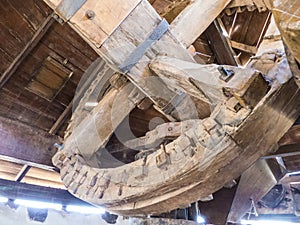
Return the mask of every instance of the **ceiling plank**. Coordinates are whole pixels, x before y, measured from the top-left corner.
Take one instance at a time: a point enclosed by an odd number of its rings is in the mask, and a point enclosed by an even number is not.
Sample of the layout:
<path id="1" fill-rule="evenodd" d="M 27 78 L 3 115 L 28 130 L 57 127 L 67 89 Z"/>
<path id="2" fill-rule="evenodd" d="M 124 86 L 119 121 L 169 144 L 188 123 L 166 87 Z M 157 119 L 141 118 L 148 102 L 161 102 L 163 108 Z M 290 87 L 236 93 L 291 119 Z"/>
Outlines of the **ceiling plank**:
<path id="1" fill-rule="evenodd" d="M 283 177 L 284 173 L 277 161 L 272 159 L 273 160 L 259 160 L 247 170 L 242 174 L 231 208 L 226 222 L 239 222 L 244 215 L 251 210 L 252 202 L 256 203 L 258 201 L 266 194 L 270 191 L 272 187 L 276 185 L 279 180 Z"/>
<path id="2" fill-rule="evenodd" d="M 32 38 L 26 45 L 24 48 L 14 60 L 6 70 L 0 78 L 0 87 L 1 89 L 14 73 L 23 61 L 31 51 L 39 42 L 51 26 L 55 20 L 53 18 L 51 14 L 50 16 L 48 16 L 40 27 L 35 33 Z"/>
<path id="3" fill-rule="evenodd" d="M 0 116 L 0 158 L 5 159 L 9 161 L 14 161 L 22 164 L 24 163 L 30 165 L 38 164 L 47 167 L 53 167 L 51 159 L 56 152 L 54 144 L 59 142 L 58 137 L 50 134 L 42 130 L 37 129 L 23 123 L 6 118 Z"/>

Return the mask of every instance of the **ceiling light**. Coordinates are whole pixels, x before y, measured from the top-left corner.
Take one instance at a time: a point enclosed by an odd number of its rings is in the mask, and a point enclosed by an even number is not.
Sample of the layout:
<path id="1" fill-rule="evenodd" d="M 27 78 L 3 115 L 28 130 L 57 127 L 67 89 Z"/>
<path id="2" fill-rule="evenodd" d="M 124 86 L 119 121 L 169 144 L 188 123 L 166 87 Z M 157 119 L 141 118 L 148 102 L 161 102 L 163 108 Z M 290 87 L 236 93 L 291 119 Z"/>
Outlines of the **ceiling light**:
<path id="1" fill-rule="evenodd" d="M 8 198 L 2 197 L 0 197 L 0 203 L 6 203 L 8 200 Z"/>
<path id="2" fill-rule="evenodd" d="M 205 224 L 205 219 L 201 216 L 197 216 L 197 223 L 203 224 L 204 222 Z"/>
<path id="3" fill-rule="evenodd" d="M 62 209 L 62 205 L 61 204 L 45 202 L 38 201 L 26 200 L 20 199 L 16 199 L 15 202 L 16 205 L 20 205 L 31 208 L 46 209 L 51 209 L 60 210 Z"/>
<path id="4" fill-rule="evenodd" d="M 295 223 L 286 221 L 282 221 L 266 220 L 243 220 L 242 219 L 241 224 L 248 225 L 300 225 L 300 223 Z"/>
<path id="5" fill-rule="evenodd" d="M 70 212 L 74 212 L 86 214 L 103 214 L 105 213 L 105 209 L 100 207 L 93 207 L 83 206 L 73 205 L 69 205 L 67 206 L 66 207 L 66 211 Z"/>

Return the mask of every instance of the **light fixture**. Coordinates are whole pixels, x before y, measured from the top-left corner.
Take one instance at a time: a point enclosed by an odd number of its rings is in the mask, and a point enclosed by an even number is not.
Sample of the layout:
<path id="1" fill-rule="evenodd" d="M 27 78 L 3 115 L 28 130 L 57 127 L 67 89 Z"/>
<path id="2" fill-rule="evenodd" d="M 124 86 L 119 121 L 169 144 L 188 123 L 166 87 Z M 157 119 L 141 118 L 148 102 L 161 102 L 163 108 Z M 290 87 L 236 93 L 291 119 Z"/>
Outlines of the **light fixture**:
<path id="1" fill-rule="evenodd" d="M 61 204 L 46 202 L 36 201 L 20 199 L 17 199 L 13 202 L 17 205 L 19 205 L 24 206 L 29 208 L 46 209 L 51 209 L 60 210 L 62 209 L 62 205 Z"/>
<path id="2" fill-rule="evenodd" d="M 205 222 L 205 220 L 202 216 L 198 215 L 197 218 L 197 223 L 202 224 L 206 223 Z"/>
<path id="3" fill-rule="evenodd" d="M 241 220 L 241 224 L 246 225 L 300 225 L 300 223 L 296 223 L 285 221 L 268 220 Z"/>
<path id="4" fill-rule="evenodd" d="M 0 195 L 0 203 L 4 203 L 8 202 L 8 198 L 2 197 Z"/>
<path id="5" fill-rule="evenodd" d="M 69 205 L 67 206 L 66 207 L 66 211 L 71 212 L 75 212 L 85 214 L 103 214 L 105 213 L 105 209 L 100 207 L 91 207 L 85 206 L 73 205 Z"/>

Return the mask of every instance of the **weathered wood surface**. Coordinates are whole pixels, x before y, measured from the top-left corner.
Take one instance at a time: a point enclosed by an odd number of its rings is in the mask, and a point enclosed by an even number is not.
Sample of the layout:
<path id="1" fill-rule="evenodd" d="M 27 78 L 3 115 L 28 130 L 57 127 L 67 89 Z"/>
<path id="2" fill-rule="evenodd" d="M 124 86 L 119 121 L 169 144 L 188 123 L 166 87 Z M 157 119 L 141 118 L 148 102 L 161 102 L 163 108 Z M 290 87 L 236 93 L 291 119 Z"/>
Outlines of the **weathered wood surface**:
<path id="1" fill-rule="evenodd" d="M 252 204 L 256 204 L 266 194 L 271 190 L 284 175 L 284 169 L 279 165 L 275 159 L 269 160 L 264 160 L 259 160 L 244 172 L 241 177 L 238 186 L 227 220 L 227 222 L 233 222 L 231 223 L 239 222 L 242 218 L 247 212 L 251 211 Z"/>
<path id="2" fill-rule="evenodd" d="M 235 96 L 235 100 L 243 106 L 248 105 L 253 108 L 257 103 L 266 93 L 268 89 L 268 84 L 260 74 L 256 72 L 250 67 L 243 69 L 231 66 L 205 65 L 195 64 L 172 58 L 164 57 L 158 57 L 150 64 L 150 68 L 168 84 L 171 88 L 179 88 L 188 94 L 207 102 L 213 106 L 229 98 L 224 95 L 224 90 L 230 95 Z M 269 71 L 267 71 L 266 76 L 268 75 Z"/>
<path id="3" fill-rule="evenodd" d="M 299 27 L 300 17 L 300 2 L 297 0 L 285 0 L 275 1 L 271 0 L 272 6 L 272 11 L 276 22 L 285 42 L 292 53 L 295 59 L 299 62 L 300 62 L 300 31 Z"/>
<path id="4" fill-rule="evenodd" d="M 186 205 L 210 194 L 222 187 L 225 183 L 239 176 L 241 171 L 246 169 L 260 157 L 270 151 L 274 145 L 292 124 L 299 114 L 299 94 L 297 85 L 291 80 L 281 87 L 275 84 L 262 100 L 256 105 L 250 115 L 246 114 L 232 125 L 222 119 L 229 113 L 228 109 L 216 107 L 213 117 L 200 121 L 195 121 L 194 127 L 189 130 L 170 143 L 162 147 L 145 159 L 137 160 L 130 164 L 114 168 L 99 169 L 87 166 L 79 154 L 70 154 L 70 147 L 56 155 L 55 164 L 61 167 L 61 172 L 63 181 L 70 191 L 75 195 L 94 204 L 103 205 L 113 212 L 128 215 L 136 215 L 157 213 L 162 211 L 166 211 L 176 208 L 180 205 Z M 269 120 L 270 116 L 274 120 Z M 287 103 L 286 99 L 290 99 Z"/>
<path id="5" fill-rule="evenodd" d="M 230 65 L 235 66 L 239 65 L 239 61 L 236 55 L 231 46 L 229 38 L 222 33 L 224 33 L 222 29 L 225 29 L 221 19 L 219 18 L 213 21 L 208 27 L 205 32 L 205 33 L 210 44 L 210 46 L 213 52 L 216 57 L 216 60 L 217 64 L 224 65 Z"/>
<path id="6" fill-rule="evenodd" d="M 271 8 L 271 4 L 270 4 L 269 0 L 233 0 L 228 4 L 227 8 L 244 7 L 249 7 L 250 10 L 253 6 L 259 10 L 259 12 L 264 11 Z"/>
<path id="7" fill-rule="evenodd" d="M 189 47 L 206 29 L 213 21 L 223 10 L 231 0 L 213 0 L 209 1 L 203 0 L 195 0 L 180 13 L 175 19 L 172 23 L 170 28 L 172 32 L 175 36 L 185 47 Z"/>
<path id="8" fill-rule="evenodd" d="M 59 143 L 59 140 L 57 136 L 48 133 L 39 129 L 35 129 L 27 125 L 4 117 L 0 117 L 0 157 L 5 158 L 5 157 L 14 158 L 17 160 L 27 161 L 30 165 L 37 164 L 44 166 L 53 167 L 51 159 L 56 152 L 56 148 L 54 146 L 55 143 Z"/>
<path id="9" fill-rule="evenodd" d="M 286 134 L 280 139 L 279 144 L 280 145 L 284 146 L 285 145 L 296 144 L 300 143 L 300 125 L 293 125 Z"/>
<path id="10" fill-rule="evenodd" d="M 97 51 L 101 55 L 109 62 L 114 63 L 114 66 L 120 66 L 136 47 L 136 45 L 143 43 L 148 36 L 155 28 L 160 20 L 159 16 L 147 1 L 142 1 L 130 14 L 127 20 L 123 21 Z M 160 107 L 166 106 L 179 95 L 170 90 L 157 78 L 153 79 L 149 78 L 151 74 L 146 64 L 159 53 L 163 53 L 178 58 L 193 61 L 189 53 L 172 35 L 168 30 L 165 35 L 146 52 L 146 54 L 127 75 L 131 81 L 138 86 L 141 91 L 139 94 L 143 93 L 155 102 Z M 90 155 L 97 151 L 100 146 L 104 146 L 113 131 L 111 124 L 104 127 L 103 132 L 98 131 L 101 137 L 100 143 L 95 145 L 88 145 L 90 150 L 83 154 L 90 152 Z M 94 130 L 94 121 L 111 121 L 108 119 L 112 114 L 109 110 L 102 114 L 96 113 L 91 121 L 86 120 L 82 123 L 85 128 L 90 131 Z M 118 118 L 124 118 L 133 109 L 134 105 L 130 104 L 124 95 L 124 102 L 120 101 L 119 109 L 123 107 L 127 110 L 118 110 Z M 188 118 L 190 113 L 187 109 L 185 102 L 189 101 L 184 99 L 175 104 L 179 105 L 176 109 L 180 117 L 183 115 Z M 73 134 L 72 139 L 76 135 L 78 140 L 92 140 L 94 137 L 98 142 L 97 134 L 93 135 L 86 135 L 77 128 L 79 134 Z M 199 112 L 200 118 L 207 115 L 208 104 L 199 102 L 196 105 Z M 100 103 L 94 111 L 101 109 L 101 106 L 112 103 L 114 98 L 112 96 L 110 100 L 103 100 L 104 103 Z M 118 125 L 117 121 L 121 123 L 122 119 L 116 120 L 114 128 Z M 82 142 L 84 143 L 79 142 L 78 145 L 85 146 L 87 141 Z M 192 117 L 195 118 L 193 110 L 189 110 L 193 112 Z M 90 27 L 84 26 L 88 31 Z M 78 137 L 82 135 L 87 138 Z M 86 124 L 90 124 L 88 129 Z M 135 23 L 138 20 L 140 24 Z M 178 112 L 180 109 L 183 113 Z"/>
<path id="11" fill-rule="evenodd" d="M 72 132 L 65 143 L 65 148 L 72 149 L 75 145 L 77 149 L 86 159 L 91 158 L 94 153 L 100 148 L 104 148 L 110 137 L 115 129 L 140 101 L 144 96 L 131 99 L 132 98 L 127 97 L 131 95 L 138 96 L 142 94 L 131 84 L 124 86 L 119 89 L 115 88 L 109 91 L 93 110 L 91 113 L 87 114 L 87 116 L 76 126 L 70 131 Z M 121 113 L 115 113 L 117 112 L 123 112 Z"/>

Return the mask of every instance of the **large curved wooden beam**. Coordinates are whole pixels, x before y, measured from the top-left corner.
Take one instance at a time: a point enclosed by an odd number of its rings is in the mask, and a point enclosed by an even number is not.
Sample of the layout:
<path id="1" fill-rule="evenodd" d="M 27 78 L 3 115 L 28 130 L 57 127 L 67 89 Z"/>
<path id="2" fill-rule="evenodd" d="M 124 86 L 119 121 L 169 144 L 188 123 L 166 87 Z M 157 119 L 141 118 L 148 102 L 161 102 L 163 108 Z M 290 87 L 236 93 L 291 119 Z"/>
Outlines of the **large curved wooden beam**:
<path id="1" fill-rule="evenodd" d="M 283 135 L 293 123 L 299 112 L 299 92 L 298 87 L 292 79 L 280 85 L 275 78 L 270 90 L 252 108 L 248 105 L 237 107 L 232 107 L 233 95 L 225 96 L 226 100 L 217 105 L 209 118 L 202 120 L 194 120 L 192 127 L 184 132 L 172 142 L 162 146 L 153 153 L 144 158 L 123 166 L 106 168 L 89 167 L 87 160 L 81 156 L 85 149 L 78 153 L 76 145 L 71 142 L 54 157 L 54 163 L 61 168 L 62 180 L 71 192 L 78 197 L 94 204 L 104 206 L 110 211 L 125 215 L 142 215 L 153 214 L 174 209 L 198 200 L 216 191 L 229 181 L 237 177 L 260 157 L 271 151 L 274 145 Z M 241 87 L 248 89 L 255 83 L 251 76 L 245 76 L 250 84 Z M 246 113 L 239 114 L 244 108 Z M 84 126 L 79 126 L 84 130 Z M 66 142 L 71 141 L 67 138 Z"/>

